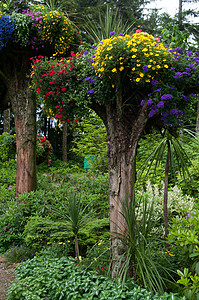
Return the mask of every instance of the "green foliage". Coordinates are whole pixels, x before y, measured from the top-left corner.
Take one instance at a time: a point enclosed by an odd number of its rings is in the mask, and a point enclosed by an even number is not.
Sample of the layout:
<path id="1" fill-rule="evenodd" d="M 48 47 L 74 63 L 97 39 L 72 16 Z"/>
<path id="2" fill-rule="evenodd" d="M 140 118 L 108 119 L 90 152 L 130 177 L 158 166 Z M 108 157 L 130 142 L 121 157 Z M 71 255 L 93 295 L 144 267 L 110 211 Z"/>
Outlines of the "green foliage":
<path id="1" fill-rule="evenodd" d="M 92 170 L 96 172 L 99 171 L 103 172 L 107 172 L 108 168 L 108 159 L 107 138 L 106 129 L 101 119 L 92 111 L 88 119 L 82 119 L 75 131 L 74 147 L 72 151 L 82 158 L 88 155 L 94 155 L 94 159 L 92 163 Z"/>
<path id="2" fill-rule="evenodd" d="M 197 299 L 197 295 L 199 294 L 199 217 L 198 213 L 192 213 L 181 219 L 177 218 L 173 219 L 173 224 L 171 225 L 170 232 L 168 238 L 169 242 L 176 247 L 180 247 L 183 255 L 184 260 L 183 262 L 185 267 L 183 271 L 181 267 L 181 269 L 177 271 L 180 279 L 176 282 L 184 286 L 183 292 L 186 297 L 193 300 Z"/>
<path id="3" fill-rule="evenodd" d="M 85 26 L 84 24 L 84 29 L 86 32 L 86 39 L 90 40 L 92 45 L 93 44 L 98 43 L 103 39 L 108 38 L 110 32 L 114 32 L 117 34 L 124 33 L 128 33 L 133 30 L 132 29 L 133 24 L 129 25 L 128 24 L 127 22 L 123 23 L 121 15 L 119 12 L 118 7 L 114 10 L 107 5 L 106 10 L 106 12 L 100 13 L 99 11 L 98 20 L 96 21 L 87 16 L 86 21 L 87 19 Z"/>
<path id="4" fill-rule="evenodd" d="M 5 132 L 1 135 L 0 136 L 0 161 L 6 161 L 10 159 L 14 159 L 16 151 L 15 148 L 15 135 L 10 135 L 10 134 Z"/>
<path id="5" fill-rule="evenodd" d="M 16 246 L 11 248 L 6 252 L 4 256 L 6 260 L 7 263 L 17 263 L 25 261 L 34 257 L 35 254 L 32 249 L 22 245 L 20 246 Z"/>
<path id="6" fill-rule="evenodd" d="M 8 296 L 8 300 L 14 300 L 21 299 L 19 300 L 31 299 L 38 300 L 46 298 L 55 300 L 88 299 L 129 299 L 170 300 L 174 299 L 176 300 L 185 299 L 180 297 L 165 293 L 161 296 L 153 295 L 146 290 L 138 286 L 132 281 L 130 281 L 122 287 L 116 281 L 103 276 L 95 272 L 82 270 L 81 265 L 76 262 L 78 261 L 71 258 L 48 258 L 45 256 L 38 256 L 19 265 L 16 270 L 16 278 L 9 289 Z"/>
<path id="7" fill-rule="evenodd" d="M 32 22 L 31 18 L 24 14 L 13 12 L 12 15 L 14 22 L 14 39 L 15 43 L 20 44 L 21 47 L 26 47 L 30 38 L 31 30 L 31 26 Z"/>
<path id="8" fill-rule="evenodd" d="M 154 210 L 154 205 L 147 202 L 145 197 L 135 203 L 135 197 L 132 197 L 129 202 L 127 198 L 125 203 L 121 203 L 123 210 L 122 216 L 124 221 L 119 225 L 121 228 L 121 233 L 116 235 L 121 240 L 121 245 L 116 246 L 115 251 L 117 251 L 118 246 L 123 252 L 119 259 L 113 262 L 113 265 L 116 271 L 120 281 L 125 281 L 129 272 L 131 273 L 136 280 L 146 288 L 153 292 L 163 293 L 166 283 L 165 278 L 169 277 L 173 279 L 169 269 L 159 264 L 158 260 L 155 260 L 152 254 L 152 250 L 155 242 L 158 243 L 158 240 L 155 239 L 155 236 L 151 235 L 154 222 L 153 218 Z M 138 214 L 142 202 L 143 209 L 142 214 Z M 159 245 L 164 246 L 163 241 L 159 241 Z"/>
<path id="9" fill-rule="evenodd" d="M 179 47 L 183 49 L 186 49 L 188 45 L 187 39 L 188 41 L 189 34 L 186 32 L 181 31 L 177 25 L 174 25 L 173 27 L 173 31 L 167 30 L 169 29 L 164 29 L 162 30 L 163 36 L 162 42 L 166 44 L 170 45 L 171 48 Z"/>

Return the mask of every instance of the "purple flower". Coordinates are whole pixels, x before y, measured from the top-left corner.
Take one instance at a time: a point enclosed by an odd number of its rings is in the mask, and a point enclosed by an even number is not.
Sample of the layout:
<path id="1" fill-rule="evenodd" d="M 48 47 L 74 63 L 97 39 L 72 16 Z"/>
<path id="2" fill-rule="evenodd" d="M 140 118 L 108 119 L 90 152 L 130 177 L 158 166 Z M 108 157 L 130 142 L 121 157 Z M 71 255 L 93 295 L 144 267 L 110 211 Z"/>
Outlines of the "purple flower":
<path id="1" fill-rule="evenodd" d="M 194 67 L 194 64 L 191 63 L 187 65 L 190 67 Z"/>
<path id="2" fill-rule="evenodd" d="M 154 79 L 151 81 L 151 83 L 154 87 L 155 86 L 158 84 L 158 81 Z"/>
<path id="3" fill-rule="evenodd" d="M 98 45 L 93 45 L 92 48 L 96 48 L 97 46 Z"/>
<path id="4" fill-rule="evenodd" d="M 173 108 L 175 109 L 171 109 L 170 114 L 170 115 L 177 114 L 178 110 L 177 112 L 177 109 Z"/>
<path id="5" fill-rule="evenodd" d="M 8 190 L 12 189 L 12 185 L 9 185 L 8 189 L 10 189 Z"/>
<path id="6" fill-rule="evenodd" d="M 181 96 L 183 97 L 185 101 L 189 101 L 189 97 L 188 97 L 183 94 Z"/>
<path id="7" fill-rule="evenodd" d="M 166 94 L 161 96 L 161 100 L 164 100 L 162 101 L 167 100 L 171 100 L 173 98 L 171 94 Z"/>
<path id="8" fill-rule="evenodd" d="M 164 107 L 164 102 L 162 101 L 160 101 L 157 105 L 158 108 L 163 107 Z"/>
<path id="9" fill-rule="evenodd" d="M 157 92 L 161 91 L 161 88 L 158 89 L 153 92 Z"/>
<path id="10" fill-rule="evenodd" d="M 158 111 L 153 109 L 149 112 L 149 115 L 148 113 L 149 118 L 154 116 Z"/>
<path id="11" fill-rule="evenodd" d="M 195 97 L 196 95 L 192 93 L 191 92 L 191 96 Z"/>
<path id="12" fill-rule="evenodd" d="M 153 104 L 153 100 L 151 99 L 149 99 L 147 103 L 148 105 L 152 105 Z"/>
<path id="13" fill-rule="evenodd" d="M 191 217 L 191 214 L 188 214 L 188 215 L 184 217 L 187 219 Z"/>
<path id="14" fill-rule="evenodd" d="M 118 34 L 118 36 L 125 36 L 123 35 L 125 34 L 122 33 Z"/>
<path id="15" fill-rule="evenodd" d="M 90 80 L 91 78 L 92 77 L 89 77 L 85 78 L 85 80 Z"/>
<path id="16" fill-rule="evenodd" d="M 142 107 L 144 104 L 145 100 L 143 99 L 140 104 Z"/>
<path id="17" fill-rule="evenodd" d="M 146 65 L 143 66 L 143 71 L 146 72 L 148 71 L 148 66 Z"/>
<path id="18" fill-rule="evenodd" d="M 88 57 L 87 62 L 91 61 L 90 57 L 89 59 Z"/>
<path id="19" fill-rule="evenodd" d="M 115 34 L 115 32 L 113 31 L 109 33 L 109 36 L 114 36 Z"/>
<path id="20" fill-rule="evenodd" d="M 91 89 L 86 92 L 88 93 L 92 93 L 90 94 L 94 93 L 94 89 Z"/>

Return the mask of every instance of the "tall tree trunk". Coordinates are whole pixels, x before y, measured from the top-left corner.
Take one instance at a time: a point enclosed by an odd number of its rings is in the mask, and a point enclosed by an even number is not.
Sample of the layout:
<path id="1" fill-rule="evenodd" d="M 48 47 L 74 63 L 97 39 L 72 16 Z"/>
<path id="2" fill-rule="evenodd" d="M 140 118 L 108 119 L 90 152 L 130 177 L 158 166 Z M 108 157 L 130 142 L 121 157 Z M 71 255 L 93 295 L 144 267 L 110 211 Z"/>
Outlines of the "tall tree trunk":
<path id="1" fill-rule="evenodd" d="M 10 108 L 8 108 L 4 110 L 4 132 L 10 133 Z"/>
<path id="2" fill-rule="evenodd" d="M 199 133 L 199 95 L 197 95 L 198 99 L 197 110 L 197 114 L 196 127 L 196 133 Z"/>
<path id="3" fill-rule="evenodd" d="M 124 218 L 122 215 L 123 211 L 122 204 L 125 205 L 129 203 L 134 191 L 134 185 L 136 177 L 135 168 L 137 147 L 140 136 L 144 129 L 147 121 L 146 113 L 147 109 L 147 103 L 145 103 L 143 107 L 140 107 L 140 98 L 133 97 L 131 105 L 124 107 L 121 100 L 122 94 L 117 89 L 117 105 L 108 101 L 105 105 L 105 111 L 103 111 L 101 106 L 97 107 L 97 105 L 94 106 L 95 111 L 103 120 L 107 130 L 108 150 L 109 178 L 109 200 L 110 208 L 109 212 L 110 220 L 111 250 L 112 270 L 112 277 L 116 277 L 118 265 L 117 263 L 126 247 L 118 236 L 125 234 L 127 229 Z"/>
<path id="4" fill-rule="evenodd" d="M 168 147 L 167 156 L 165 169 L 165 173 L 164 190 L 164 195 L 163 212 L 164 220 L 165 234 L 165 238 L 167 237 L 169 232 L 168 229 L 168 185 L 169 173 L 170 157 L 171 151 L 170 142 L 169 140 L 167 141 Z"/>
<path id="5" fill-rule="evenodd" d="M 180 30 L 184 29 L 182 27 L 182 0 L 179 0 L 178 15 L 178 25 Z"/>
<path id="6" fill-rule="evenodd" d="M 36 104 L 35 97 L 32 91 L 29 87 L 29 79 L 27 78 L 30 68 L 30 62 L 29 55 L 26 56 L 26 53 L 15 53 L 15 57 L 14 55 L 8 58 L 10 59 L 13 57 L 12 61 L 7 62 L 7 85 L 10 99 L 15 118 L 16 140 L 17 161 L 16 180 L 16 196 L 24 192 L 29 192 L 36 189 L 36 184 Z"/>
<path id="7" fill-rule="evenodd" d="M 62 141 L 62 160 L 63 162 L 67 162 L 67 122 L 65 122 L 63 126 L 63 130 Z"/>

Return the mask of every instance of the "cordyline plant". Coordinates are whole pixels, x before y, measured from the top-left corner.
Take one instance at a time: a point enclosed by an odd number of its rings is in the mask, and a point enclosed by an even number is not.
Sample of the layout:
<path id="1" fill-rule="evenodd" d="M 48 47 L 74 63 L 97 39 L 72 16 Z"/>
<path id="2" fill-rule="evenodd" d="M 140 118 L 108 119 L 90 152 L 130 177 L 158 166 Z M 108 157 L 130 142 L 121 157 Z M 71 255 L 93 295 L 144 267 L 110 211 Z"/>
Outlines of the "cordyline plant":
<path id="1" fill-rule="evenodd" d="M 121 247 L 117 249 L 119 242 L 117 237 L 125 227 L 120 225 L 126 222 L 123 216 L 123 205 L 129 202 L 134 192 L 134 185 L 136 178 L 135 168 L 137 147 L 140 136 L 146 126 L 149 119 L 172 132 L 174 128 L 180 126 L 182 121 L 186 116 L 186 109 L 191 103 L 193 93 L 199 91 L 198 80 L 199 70 L 198 66 L 199 58 L 199 53 L 188 52 L 183 54 L 180 48 L 172 49 L 165 47 L 158 39 L 138 29 L 132 36 L 120 34 L 116 36 L 114 32 L 110 32 L 110 37 L 93 46 L 92 49 L 80 53 L 65 61 L 65 67 L 66 72 L 62 72 L 62 68 L 56 70 L 56 76 L 52 79 L 46 71 L 42 74 L 39 73 L 46 62 L 45 60 L 35 60 L 34 67 L 34 72 L 41 75 L 33 77 L 33 88 L 45 96 L 45 106 L 54 109 L 61 104 L 61 114 L 65 114 L 64 109 L 72 99 L 81 106 L 86 104 L 93 109 L 102 118 L 107 130 L 109 169 L 110 219 L 111 243 L 111 251 L 113 260 L 118 260 L 121 256 Z M 60 82 L 66 84 L 63 93 L 57 94 L 63 86 Z M 117 273 L 113 267 L 112 277 Z M 53 64 L 58 66 L 56 59 Z M 51 92 L 49 95 L 49 87 Z"/>
<path id="2" fill-rule="evenodd" d="M 80 42 L 79 33 L 64 13 L 55 10 L 51 10 L 45 6 L 40 5 L 22 6 L 11 8 L 4 4 L 0 0 L 0 74 L 3 87 L 1 90 L 1 98 L 0 109 L 11 103 L 15 118 L 17 157 L 17 169 L 16 196 L 24 191 L 28 192 L 36 188 L 36 116 L 36 104 L 34 95 L 30 87 L 30 78 L 26 75 L 30 74 L 31 63 L 30 58 L 36 55 L 41 55 L 57 57 L 68 56 L 71 50 L 76 48 Z"/>

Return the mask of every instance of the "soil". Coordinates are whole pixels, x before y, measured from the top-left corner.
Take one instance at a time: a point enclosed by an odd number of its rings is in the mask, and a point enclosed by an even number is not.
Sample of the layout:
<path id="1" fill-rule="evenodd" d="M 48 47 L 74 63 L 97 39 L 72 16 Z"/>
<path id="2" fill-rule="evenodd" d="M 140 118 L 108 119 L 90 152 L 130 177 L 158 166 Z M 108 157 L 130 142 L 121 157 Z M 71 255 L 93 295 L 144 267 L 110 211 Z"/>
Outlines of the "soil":
<path id="1" fill-rule="evenodd" d="M 5 262 L 5 260 L 0 254 L 0 300 L 6 300 L 7 298 L 7 293 L 8 289 L 15 277 L 14 271 L 17 266 L 17 264 L 11 264 L 7 265 Z"/>

